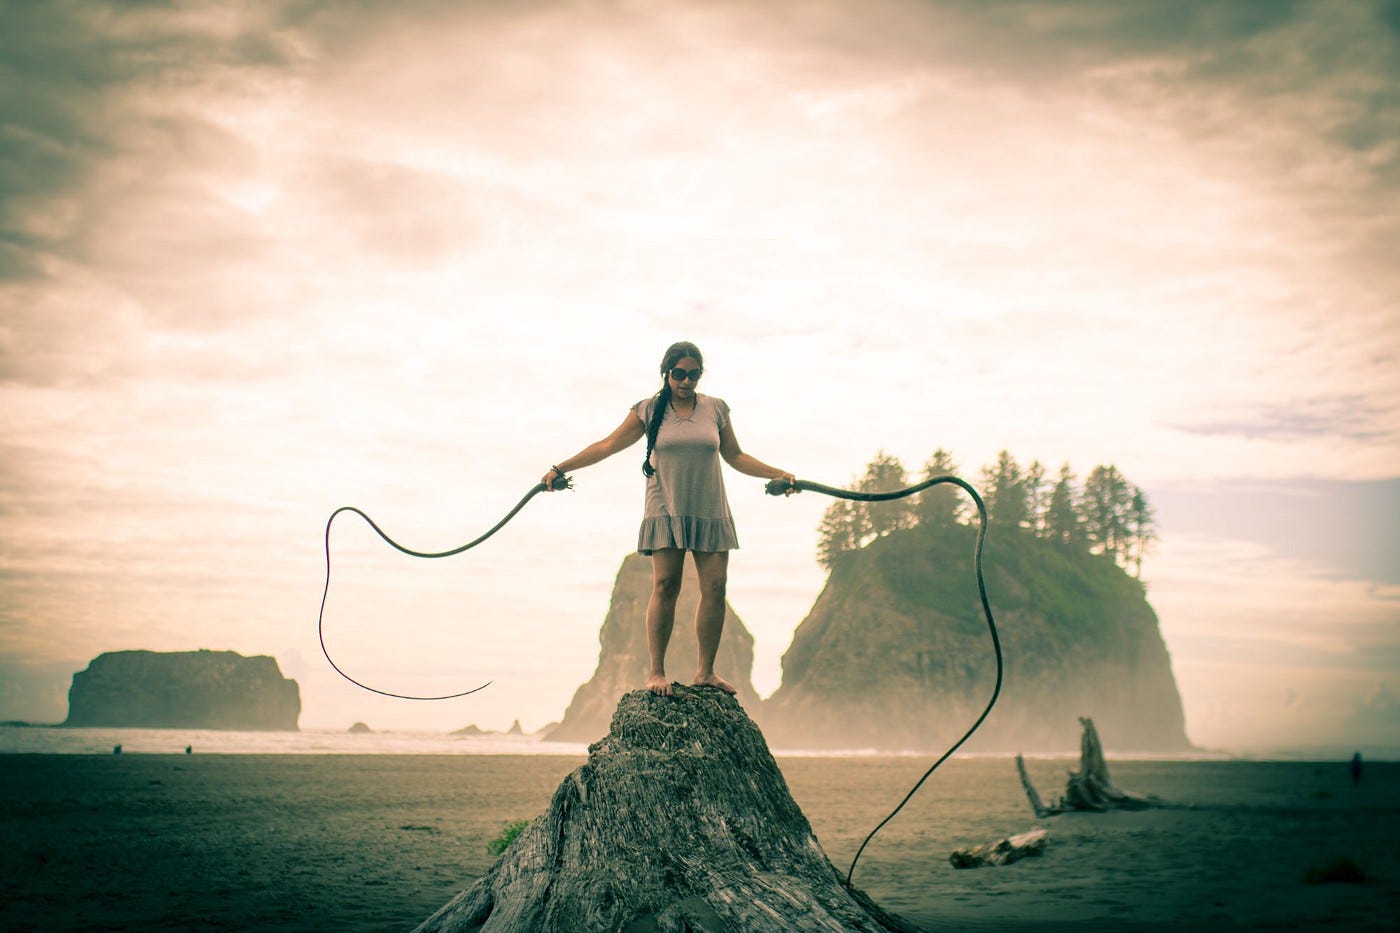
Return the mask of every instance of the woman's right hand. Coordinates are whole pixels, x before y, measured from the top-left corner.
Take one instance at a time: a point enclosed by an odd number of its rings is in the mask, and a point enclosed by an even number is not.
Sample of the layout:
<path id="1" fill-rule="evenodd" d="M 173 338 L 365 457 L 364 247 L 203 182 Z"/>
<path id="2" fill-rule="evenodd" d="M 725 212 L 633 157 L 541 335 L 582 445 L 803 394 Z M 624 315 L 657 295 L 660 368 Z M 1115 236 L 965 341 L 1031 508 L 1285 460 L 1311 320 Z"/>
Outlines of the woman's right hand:
<path id="1" fill-rule="evenodd" d="M 551 467 L 541 479 L 546 491 L 550 492 L 554 491 L 553 483 L 556 478 L 563 475 L 556 467 Z"/>

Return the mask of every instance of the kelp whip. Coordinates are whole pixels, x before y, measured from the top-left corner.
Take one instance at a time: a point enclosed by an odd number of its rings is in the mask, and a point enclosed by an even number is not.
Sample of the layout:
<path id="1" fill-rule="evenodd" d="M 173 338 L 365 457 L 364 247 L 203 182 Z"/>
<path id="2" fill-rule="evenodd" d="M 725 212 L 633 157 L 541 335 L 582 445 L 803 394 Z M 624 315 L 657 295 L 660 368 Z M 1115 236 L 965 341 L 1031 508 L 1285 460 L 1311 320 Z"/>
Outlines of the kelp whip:
<path id="1" fill-rule="evenodd" d="M 407 548 L 390 537 L 364 512 L 352 506 L 340 507 L 333 512 L 327 522 L 325 534 L 326 579 L 318 619 L 318 635 L 322 651 L 330 665 L 345 679 L 368 691 L 393 698 L 430 701 L 451 699 L 472 694 L 490 685 L 492 680 L 470 690 L 439 696 L 404 695 L 371 687 L 352 677 L 336 664 L 327 650 L 324 637 L 324 613 L 330 585 L 330 538 L 332 525 L 336 517 L 345 511 L 358 515 L 386 542 L 399 551 L 413 557 L 434 559 L 454 556 L 472 548 L 490 538 L 515 516 L 535 495 L 546 490 L 546 485 L 542 482 L 531 488 L 503 518 L 483 534 L 471 541 L 452 549 L 438 552 L 424 552 Z M 572 489 L 572 478 L 561 474 L 552 483 L 554 490 Z"/>
<path id="2" fill-rule="evenodd" d="M 1003 682 L 1004 664 L 1000 642 L 986 591 L 982 562 L 988 519 L 984 502 L 973 487 L 958 477 L 948 475 L 936 477 L 903 489 L 881 493 L 859 492 L 831 487 L 803 480 L 790 483 L 782 479 L 771 480 L 765 490 L 772 495 L 781 495 L 793 490 L 807 490 L 838 498 L 862 501 L 886 501 L 905 497 L 936 485 L 947 483 L 960 487 L 971 496 L 979 514 L 979 528 L 975 551 L 975 569 L 979 594 L 996 656 L 996 678 L 991 697 L 982 713 L 972 725 L 917 781 L 898 805 L 867 836 L 856 853 L 844 882 L 849 889 L 856 865 L 863 851 L 876 834 L 898 814 L 932 773 L 971 737 L 989 715 L 999 696 Z"/>
<path id="3" fill-rule="evenodd" d="M 994 649 L 996 661 L 995 685 L 986 707 L 972 725 L 918 780 L 899 803 L 865 838 L 852 861 L 845 880 L 848 888 L 860 857 L 874 836 L 899 813 L 933 772 L 965 743 L 987 718 L 999 697 L 1003 681 L 1004 665 L 1000 642 L 987 594 L 983 572 L 983 553 L 988 521 L 985 504 L 974 488 L 959 477 L 949 475 L 931 478 L 907 488 L 881 493 L 850 491 L 804 480 L 789 483 L 782 479 L 771 480 L 765 487 L 770 495 L 780 495 L 793 491 L 811 491 L 837 498 L 861 501 L 887 501 L 905 497 L 940 484 L 952 484 L 961 488 L 971 496 L 979 515 L 979 528 L 975 550 L 975 567 L 978 590 Z M 436 552 L 417 551 L 400 544 L 383 531 L 365 512 L 349 505 L 336 509 L 327 521 L 325 533 L 326 578 L 318 619 L 318 635 L 323 654 L 334 670 L 347 680 L 368 691 L 393 698 L 429 701 L 451 699 L 472 694 L 490 685 L 492 680 L 470 690 L 439 696 L 405 695 L 377 689 L 367 685 L 346 673 L 330 656 L 324 640 L 324 613 L 330 585 L 330 534 L 335 518 L 345 511 L 358 515 L 389 545 L 409 556 L 432 559 L 454 556 L 472 548 L 490 538 L 515 516 L 535 495 L 547 489 L 542 481 L 531 488 L 502 519 L 476 539 L 452 549 Z M 552 482 L 553 489 L 572 489 L 572 478 L 561 475 Z"/>

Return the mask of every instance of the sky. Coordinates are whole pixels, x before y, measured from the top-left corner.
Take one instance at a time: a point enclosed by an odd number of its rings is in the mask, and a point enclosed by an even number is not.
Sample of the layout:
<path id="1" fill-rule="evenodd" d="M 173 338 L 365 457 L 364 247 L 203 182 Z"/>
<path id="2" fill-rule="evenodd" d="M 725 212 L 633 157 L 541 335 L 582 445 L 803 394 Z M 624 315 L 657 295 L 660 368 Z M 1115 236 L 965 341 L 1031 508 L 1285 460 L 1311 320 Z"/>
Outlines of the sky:
<path id="1" fill-rule="evenodd" d="M 317 630 L 327 516 L 352 504 L 416 550 L 454 548 L 491 526 L 555 463 L 607 434 L 656 387 L 665 346 L 691 339 L 705 352 L 704 391 L 726 399 L 743 449 L 803 478 L 840 486 L 883 449 L 915 470 L 943 446 L 970 479 L 1001 450 L 1078 474 L 1111 462 L 1156 505 L 1160 537 L 1143 570 L 1197 745 L 1244 753 L 1351 746 L 1400 754 L 1400 159 L 1400 2 L 1365 2 L 673 2 L 0 2 L 0 626 L 0 719 L 62 720 L 70 676 L 101 651 L 222 649 L 273 656 L 301 686 L 303 728 L 538 728 L 559 717 L 593 669 L 614 575 L 634 543 L 641 506 L 640 447 L 578 472 L 574 491 L 536 499 L 492 541 L 456 559 L 417 562 L 392 552 L 351 515 L 336 521 L 325 640 L 345 670 L 385 691 L 432 694 L 493 685 L 463 700 L 429 704 L 379 698 L 342 681 L 320 655 Z M 756 638 L 754 684 L 763 696 L 779 687 L 782 654 L 825 581 L 814 555 L 821 497 L 766 498 L 759 480 L 726 474 L 742 547 L 730 560 L 729 600 Z"/>

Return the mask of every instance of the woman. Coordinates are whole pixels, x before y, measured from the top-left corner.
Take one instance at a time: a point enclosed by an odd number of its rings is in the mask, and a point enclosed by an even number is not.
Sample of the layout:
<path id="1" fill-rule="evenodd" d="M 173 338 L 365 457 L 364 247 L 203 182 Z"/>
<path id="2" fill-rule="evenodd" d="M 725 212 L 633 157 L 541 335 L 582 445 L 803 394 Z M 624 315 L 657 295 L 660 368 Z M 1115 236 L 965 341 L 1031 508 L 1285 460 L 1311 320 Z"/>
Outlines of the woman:
<path id="1" fill-rule="evenodd" d="M 646 687 L 657 695 L 671 695 L 663 663 L 672 630 L 686 552 L 692 554 L 701 588 L 695 623 L 699 654 L 694 684 L 713 686 L 734 695 L 737 690 L 712 670 L 724 623 L 728 552 L 739 547 L 719 465 L 720 458 L 743 474 L 766 479 L 783 479 L 795 484 L 794 475 L 767 465 L 740 450 L 725 401 L 696 391 L 703 369 L 703 357 L 694 343 L 680 342 L 669 347 L 661 362 L 662 386 L 657 394 L 636 404 L 613 433 L 554 466 L 541 479 L 548 490 L 557 477 L 598 462 L 647 437 L 647 449 L 642 468 L 647 479 L 644 514 L 639 532 L 638 551 L 652 557 L 653 587 L 646 612 L 650 668 Z"/>

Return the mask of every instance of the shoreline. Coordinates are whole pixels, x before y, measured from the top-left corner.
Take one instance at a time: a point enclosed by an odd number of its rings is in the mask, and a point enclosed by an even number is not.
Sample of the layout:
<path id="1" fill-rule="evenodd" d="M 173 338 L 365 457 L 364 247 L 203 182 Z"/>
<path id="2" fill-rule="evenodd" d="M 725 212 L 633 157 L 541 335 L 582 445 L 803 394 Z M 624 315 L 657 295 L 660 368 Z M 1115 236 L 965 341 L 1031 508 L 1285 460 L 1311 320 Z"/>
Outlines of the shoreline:
<path id="1" fill-rule="evenodd" d="M 124 754 L 181 754 L 189 746 L 196 754 L 377 755 L 437 755 L 445 757 L 484 755 L 521 755 L 547 757 L 586 756 L 589 743 L 556 743 L 525 736 L 502 734 L 460 736 L 449 733 L 388 730 L 358 735 L 344 730 L 305 730 L 294 732 L 255 732 L 127 727 L 71 727 L 47 724 L 0 724 L 0 754 L 109 754 L 119 744 Z M 1355 750 L 1302 748 L 1240 751 L 1201 749 L 1186 751 L 1107 750 L 1106 759 L 1111 762 L 1154 761 L 1245 761 L 1291 763 L 1349 761 Z M 777 758 L 820 758 L 843 759 L 874 758 L 914 759 L 935 757 L 943 751 L 860 748 L 771 748 Z M 1077 749 L 1022 751 L 1026 761 L 1058 760 L 1079 757 Z M 960 749 L 952 760 L 998 760 L 1015 758 L 1015 752 L 968 751 Z M 1400 762 L 1400 749 L 1361 749 L 1367 763 Z"/>

